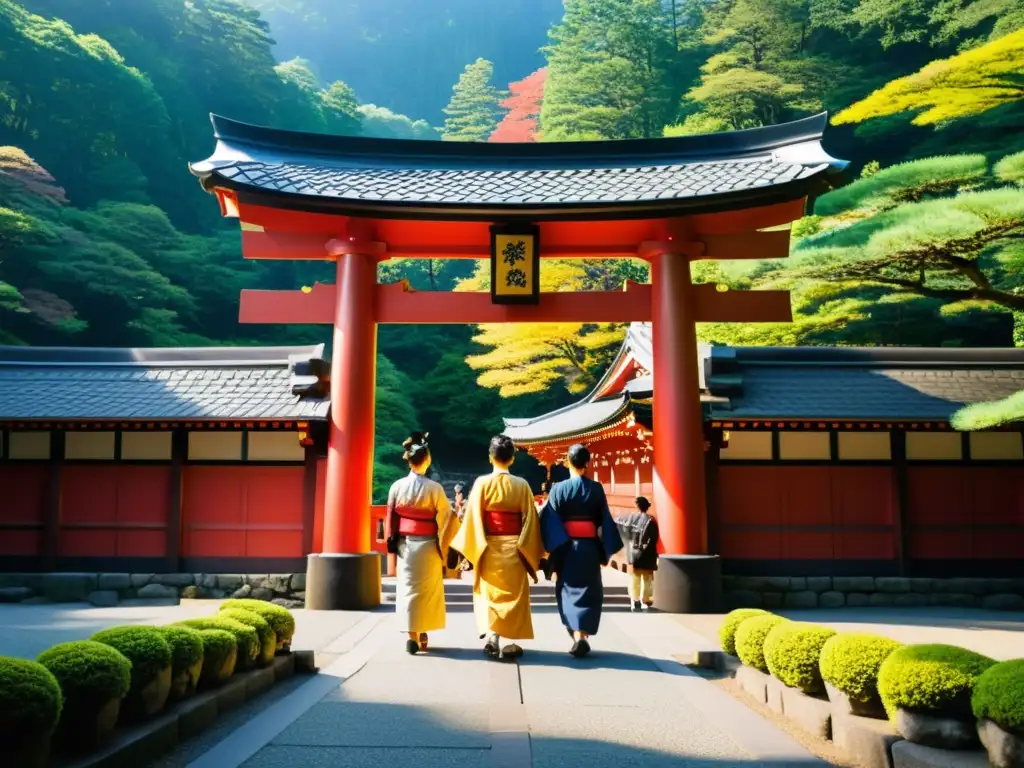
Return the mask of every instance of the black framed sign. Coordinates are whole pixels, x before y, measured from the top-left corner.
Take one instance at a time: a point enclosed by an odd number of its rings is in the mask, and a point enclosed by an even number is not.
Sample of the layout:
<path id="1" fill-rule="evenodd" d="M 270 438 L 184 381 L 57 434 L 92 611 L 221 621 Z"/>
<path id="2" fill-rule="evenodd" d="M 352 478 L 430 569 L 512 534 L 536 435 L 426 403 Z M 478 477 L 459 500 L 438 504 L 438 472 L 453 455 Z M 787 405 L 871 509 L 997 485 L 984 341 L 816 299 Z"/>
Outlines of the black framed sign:
<path id="1" fill-rule="evenodd" d="M 538 304 L 540 292 L 540 244 L 539 227 L 527 224 L 493 225 L 490 230 L 491 238 L 491 296 L 493 304 Z"/>

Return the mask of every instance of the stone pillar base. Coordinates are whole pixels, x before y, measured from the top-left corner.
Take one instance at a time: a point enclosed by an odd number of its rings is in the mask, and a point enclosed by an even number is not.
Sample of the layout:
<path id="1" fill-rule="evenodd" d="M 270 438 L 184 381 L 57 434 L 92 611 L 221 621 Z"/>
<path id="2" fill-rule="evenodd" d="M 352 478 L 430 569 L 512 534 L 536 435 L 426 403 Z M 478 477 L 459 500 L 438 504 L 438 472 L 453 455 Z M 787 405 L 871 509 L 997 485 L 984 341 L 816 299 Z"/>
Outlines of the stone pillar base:
<path id="1" fill-rule="evenodd" d="M 655 609 L 670 613 L 716 613 L 722 610 L 722 579 L 720 558 L 716 555 L 661 555 L 655 582 Z"/>
<path id="2" fill-rule="evenodd" d="M 305 608 L 312 610 L 371 610 L 381 605 L 381 559 L 378 553 L 352 554 L 326 554 L 309 554 L 307 563 Z"/>

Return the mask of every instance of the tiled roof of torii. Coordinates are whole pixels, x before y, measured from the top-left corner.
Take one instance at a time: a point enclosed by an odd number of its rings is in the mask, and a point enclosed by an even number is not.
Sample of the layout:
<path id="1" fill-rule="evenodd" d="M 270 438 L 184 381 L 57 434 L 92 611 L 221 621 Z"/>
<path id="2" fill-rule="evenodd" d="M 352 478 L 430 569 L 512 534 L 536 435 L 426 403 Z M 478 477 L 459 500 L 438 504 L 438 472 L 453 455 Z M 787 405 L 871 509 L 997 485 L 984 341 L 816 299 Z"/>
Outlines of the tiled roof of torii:
<path id="1" fill-rule="evenodd" d="M 1004 398 L 1024 388 L 1024 349 L 769 347 L 699 347 L 700 383 L 706 418 L 718 420 L 759 420 L 920 421 L 945 422 L 962 405 Z M 653 398 L 653 365 L 649 324 L 632 324 L 618 356 L 609 369 L 609 376 L 621 362 L 633 359 L 642 371 L 620 391 L 602 393 L 608 374 L 589 396 L 560 410 L 529 419 L 505 419 L 506 432 L 514 441 L 526 445 L 563 440 L 613 426 L 631 407 L 632 400 Z"/>
<path id="2" fill-rule="evenodd" d="M 0 421 L 85 420 L 165 421 L 202 420 L 273 421 L 327 418 L 329 399 L 305 392 L 315 378 L 303 368 L 323 356 L 323 345 L 302 347 L 178 348 L 127 349 L 105 348 L 0 347 Z"/>
<path id="3" fill-rule="evenodd" d="M 742 131 L 661 139 L 543 143 L 474 143 L 400 140 L 301 133 L 258 127 L 212 115 L 217 143 L 213 156 L 189 166 L 206 188 L 227 187 L 271 205 L 277 203 L 319 210 L 433 214 L 453 217 L 499 215 L 505 210 L 541 218 L 573 211 L 581 215 L 621 213 L 623 217 L 729 209 L 798 199 L 823 186 L 822 178 L 846 166 L 822 150 L 821 141 L 828 117 L 822 114 L 789 123 Z"/>

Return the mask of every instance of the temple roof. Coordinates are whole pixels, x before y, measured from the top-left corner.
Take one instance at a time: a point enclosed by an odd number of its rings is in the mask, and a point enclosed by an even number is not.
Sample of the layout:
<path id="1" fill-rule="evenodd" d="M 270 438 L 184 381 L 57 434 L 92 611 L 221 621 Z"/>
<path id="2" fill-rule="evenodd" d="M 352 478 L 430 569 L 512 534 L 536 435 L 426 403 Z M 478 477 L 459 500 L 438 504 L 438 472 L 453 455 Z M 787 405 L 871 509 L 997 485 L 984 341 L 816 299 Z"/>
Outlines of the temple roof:
<path id="1" fill-rule="evenodd" d="M 327 417 L 329 401 L 311 385 L 310 364 L 323 358 L 323 345 L 299 347 L 267 347 L 147 348 L 141 349 L 30 347 L 0 347 L 0 421 L 57 420 L 75 421 L 94 420 L 172 421 L 189 420 L 315 420 Z"/>
<path id="2" fill-rule="evenodd" d="M 767 420 L 946 421 L 964 404 L 1001 399 L 1024 389 L 1024 349 L 1007 349 L 770 347 L 699 347 L 701 393 L 706 418 L 718 420 Z M 649 324 L 637 323 L 630 327 L 619 353 L 596 388 L 583 399 L 560 410 L 529 419 L 505 419 L 506 434 L 522 445 L 561 441 L 611 427 L 630 410 L 632 401 L 653 397 L 653 365 Z M 616 391 L 607 389 L 615 371 L 635 360 L 637 374 Z"/>
<path id="3" fill-rule="evenodd" d="M 451 218 L 485 218 L 506 213 L 553 219 L 569 215 L 632 217 L 730 209 L 798 199 L 824 186 L 823 177 L 842 169 L 846 164 L 829 156 L 820 145 L 828 117 L 824 113 L 794 122 L 741 131 L 660 139 L 537 143 L 474 143 L 384 139 L 303 133 L 259 127 L 211 115 L 217 141 L 214 155 L 189 167 L 207 189 L 224 186 L 265 205 L 366 215 L 428 215 Z"/>
<path id="4" fill-rule="evenodd" d="M 1024 349 L 883 348 L 711 348 L 709 391 L 727 397 L 728 403 L 711 408 L 712 418 L 774 419 L 903 420 L 946 422 L 962 405 L 1000 399 L 1024 389 Z"/>

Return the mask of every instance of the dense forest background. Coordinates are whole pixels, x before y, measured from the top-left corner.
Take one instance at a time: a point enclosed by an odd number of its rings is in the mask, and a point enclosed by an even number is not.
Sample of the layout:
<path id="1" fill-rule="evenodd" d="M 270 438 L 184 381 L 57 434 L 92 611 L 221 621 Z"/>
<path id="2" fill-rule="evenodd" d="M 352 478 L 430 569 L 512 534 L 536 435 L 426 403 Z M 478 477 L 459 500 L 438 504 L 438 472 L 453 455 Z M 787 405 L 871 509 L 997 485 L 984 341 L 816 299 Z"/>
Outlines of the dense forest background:
<path id="1" fill-rule="evenodd" d="M 822 196 L 793 232 L 793 253 L 788 261 L 696 265 L 696 279 L 747 288 L 786 286 L 793 290 L 796 321 L 791 325 L 704 326 L 704 341 L 738 344 L 1024 345 L 1024 36 L 1024 0 L 336 0 L 0 0 L 0 344 L 122 345 L 295 344 L 327 340 L 325 328 L 239 326 L 236 300 L 241 287 L 291 288 L 332 279 L 321 264 L 252 263 L 240 258 L 239 235 L 186 170 L 213 148 L 208 113 L 290 129 L 354 135 L 460 141 L 558 141 L 673 136 L 757 127 L 828 110 L 833 117 L 825 148 L 851 162 L 848 185 Z M 449 471 L 483 470 L 483 444 L 505 416 L 531 415 L 567 403 L 590 386 L 622 339 L 622 327 L 554 325 L 539 327 L 383 327 L 379 342 L 376 488 L 385 488 L 399 471 L 400 441 L 415 426 L 431 431 L 438 465 Z M 641 262 L 585 260 L 544 264 L 543 290 L 605 290 L 648 277 Z M 488 276 L 478 263 L 385 262 L 379 278 L 437 290 L 483 290 Z"/>

